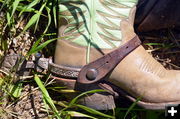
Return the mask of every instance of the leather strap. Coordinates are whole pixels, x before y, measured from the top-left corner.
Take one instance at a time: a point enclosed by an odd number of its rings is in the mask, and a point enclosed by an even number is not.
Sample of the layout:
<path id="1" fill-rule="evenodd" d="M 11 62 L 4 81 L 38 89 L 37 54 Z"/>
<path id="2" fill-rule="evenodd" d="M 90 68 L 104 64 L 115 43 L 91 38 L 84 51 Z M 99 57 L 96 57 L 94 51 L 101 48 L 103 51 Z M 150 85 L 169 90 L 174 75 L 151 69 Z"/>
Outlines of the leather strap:
<path id="1" fill-rule="evenodd" d="M 59 65 L 53 63 L 49 63 L 48 70 L 52 73 L 56 75 L 61 77 L 70 78 L 77 79 L 78 76 L 80 71 L 80 68 L 74 68 L 65 66 Z"/>
<path id="2" fill-rule="evenodd" d="M 85 84 L 89 84 L 97 82 L 102 80 L 118 65 L 120 61 L 122 61 L 124 57 L 125 57 L 131 52 L 138 47 L 141 43 L 141 42 L 138 37 L 139 36 L 135 36 L 134 38 L 130 40 L 126 43 L 115 50 L 94 61 L 84 66 L 81 70 L 78 76 L 77 82 L 80 83 Z"/>
<path id="3" fill-rule="evenodd" d="M 139 36 L 135 36 L 132 40 L 128 41 L 127 43 L 113 51 L 108 54 L 107 54 L 93 62 L 86 65 L 81 69 L 82 68 L 75 68 L 59 65 L 53 63 L 51 58 L 38 58 L 38 60 L 34 61 L 25 61 L 20 65 L 18 69 L 25 72 L 27 68 L 28 69 L 34 69 L 39 72 L 48 71 L 58 76 L 66 78 L 75 79 L 80 83 L 84 83 L 88 84 L 96 82 L 101 80 L 113 70 L 121 60 L 137 47 L 141 44 L 141 42 L 138 37 Z M 4 61 L 2 64 L 1 69 L 2 69 L 8 72 L 8 70 L 15 66 L 16 62 L 17 63 L 20 56 L 15 54 L 16 55 L 10 55 L 6 56 Z"/>
<path id="4" fill-rule="evenodd" d="M 25 61 L 21 62 L 17 69 L 17 73 L 17 75 L 21 75 L 25 76 L 25 74 L 28 74 L 29 76 L 30 69 L 33 69 L 37 71 L 38 72 L 46 72 L 48 71 L 52 73 L 57 76 L 67 78 L 73 79 L 77 79 L 79 73 L 81 68 L 76 68 L 70 67 L 59 65 L 53 63 L 51 58 L 38 58 L 38 59 L 34 61 L 34 60 L 29 61 L 23 60 Z M 5 56 L 4 60 L 1 65 L 0 67 L 0 71 L 1 70 L 7 73 L 14 67 L 22 56 L 20 56 L 16 54 L 13 54 Z M 24 73 L 20 74 L 18 72 L 22 72 Z"/>

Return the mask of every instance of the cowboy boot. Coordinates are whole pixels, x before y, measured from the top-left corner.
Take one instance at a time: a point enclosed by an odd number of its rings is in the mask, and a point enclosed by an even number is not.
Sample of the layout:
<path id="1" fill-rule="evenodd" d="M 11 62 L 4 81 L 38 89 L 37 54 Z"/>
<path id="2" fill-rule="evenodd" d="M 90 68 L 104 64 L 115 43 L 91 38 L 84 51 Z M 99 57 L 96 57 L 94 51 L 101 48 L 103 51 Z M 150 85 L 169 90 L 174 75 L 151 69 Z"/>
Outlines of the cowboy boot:
<path id="1" fill-rule="evenodd" d="M 76 80 L 78 76 L 79 71 L 83 72 L 82 67 L 90 62 L 95 62 L 102 58 L 103 55 L 108 56 L 105 54 L 113 52 L 117 48 L 114 46 L 122 46 L 127 43 L 132 42 L 132 39 L 138 39 L 134 31 L 133 24 L 134 18 L 131 14 L 128 20 L 121 21 L 121 26 L 114 25 L 114 21 L 108 19 L 117 18 L 123 19 L 120 17 L 116 17 L 103 12 L 99 12 L 98 9 L 96 15 L 100 15 L 106 22 L 111 24 L 106 25 L 101 22 L 86 21 L 83 15 L 86 11 L 79 9 L 79 5 L 82 4 L 87 7 L 85 3 L 81 3 L 75 4 L 76 2 L 71 3 L 76 5 L 74 5 L 67 7 L 71 12 L 66 9 L 62 12 L 60 17 L 59 36 L 61 39 L 57 41 L 55 56 L 55 62 L 62 71 L 60 74 L 65 78 L 59 78 L 59 82 L 65 85 L 70 88 L 74 89 L 77 82 Z M 108 76 L 105 78 L 105 82 L 100 87 L 104 85 L 111 92 L 108 94 L 103 94 L 97 93 L 102 96 L 97 102 L 97 95 L 91 95 L 88 101 L 88 97 L 84 98 L 84 104 L 93 108 L 98 109 L 110 109 L 114 107 L 113 100 L 112 96 L 116 95 L 116 91 L 120 93 L 134 102 L 139 96 L 142 99 L 137 104 L 148 109 L 164 109 L 166 104 L 176 104 L 180 103 L 180 89 L 177 85 L 180 81 L 180 72 L 173 70 L 167 70 L 158 62 L 150 55 L 146 52 L 142 45 L 140 45 L 127 55 L 115 66 L 112 71 L 108 72 Z M 84 89 L 91 89 L 94 85 L 96 90 L 102 82 L 97 82 L 88 85 L 84 84 Z M 88 29 L 90 27 L 85 23 L 89 24 L 87 23 L 92 22 L 97 24 L 96 28 Z M 97 5 L 101 3 L 107 5 L 107 1 L 98 0 Z M 113 36 L 110 32 L 114 30 L 119 32 Z M 87 37 L 87 33 L 91 33 L 89 36 L 95 35 L 96 33 L 97 37 Z M 108 64 L 113 64 L 114 60 L 110 60 Z M 63 2 L 63 5 L 71 4 L 69 3 Z M 77 18 L 81 16 L 80 19 L 73 20 L 73 18 Z M 71 13 L 76 13 L 72 18 Z M 136 10 L 132 10 L 132 14 L 134 14 Z M 96 32 L 97 29 L 102 31 Z M 124 42 L 120 42 L 122 38 Z M 73 8 L 76 9 L 74 12 Z M 113 5 L 109 3 L 108 5 Z M 84 37 L 84 41 L 82 40 Z"/>
<path id="2" fill-rule="evenodd" d="M 74 1 L 70 0 L 68 1 L 61 1 L 60 5 L 59 20 L 59 33 L 60 40 L 57 41 L 55 56 L 55 63 L 62 69 L 61 73 L 61 77 L 65 77 L 64 79 L 60 78 L 59 83 L 64 85 L 70 89 L 74 89 L 74 86 L 76 81 L 77 75 L 80 69 L 84 65 L 102 56 L 105 52 L 101 51 L 101 49 L 109 49 L 108 51 L 113 48 L 117 48 L 121 43 L 122 39 L 121 35 L 121 31 L 119 23 L 122 19 L 128 18 L 130 9 L 135 5 L 137 0 L 134 0 L 134 2 L 128 2 L 120 0 L 97 0 L 96 2 L 92 0 L 85 0 Z M 110 86 L 105 87 L 110 89 L 112 93 L 111 94 L 107 93 L 96 93 L 82 99 L 81 103 L 85 105 L 95 109 L 102 110 L 112 109 L 115 107 L 114 98 L 114 94 L 117 98 L 117 94 L 112 90 Z M 95 89 L 100 89 L 99 85 L 88 85 L 84 91 Z M 71 46 L 77 50 L 71 50 Z M 94 50 L 98 56 L 94 56 Z M 74 80 L 70 80 L 66 78 L 74 78 Z M 84 88 L 86 86 L 82 86 L 82 90 Z M 69 71 L 70 68 L 73 71 Z M 77 58 L 78 56 L 77 60 L 73 60 Z M 73 58 L 71 57 L 76 56 Z"/>

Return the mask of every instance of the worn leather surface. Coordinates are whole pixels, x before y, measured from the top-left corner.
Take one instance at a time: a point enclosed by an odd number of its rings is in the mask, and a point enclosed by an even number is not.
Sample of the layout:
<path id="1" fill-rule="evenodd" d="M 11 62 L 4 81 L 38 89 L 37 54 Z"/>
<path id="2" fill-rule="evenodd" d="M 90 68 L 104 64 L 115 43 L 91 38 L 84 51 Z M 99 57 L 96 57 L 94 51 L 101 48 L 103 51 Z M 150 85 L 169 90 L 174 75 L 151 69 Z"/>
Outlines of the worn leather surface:
<path id="1" fill-rule="evenodd" d="M 100 58 L 84 66 L 83 67 L 80 72 L 78 76 L 77 82 L 85 84 L 89 84 L 101 81 L 111 72 L 123 59 L 125 57 L 140 45 L 141 45 L 141 42 L 137 35 L 135 37 L 130 40 L 123 45 L 118 48 L 107 54 L 106 54 Z"/>
<path id="2" fill-rule="evenodd" d="M 176 103 L 176 102 L 180 101 L 180 88 L 178 85 L 180 82 L 180 71 L 171 70 L 167 70 L 158 62 L 150 55 L 146 52 L 142 45 L 138 47 L 138 48 L 133 51 L 120 62 L 109 77 L 108 81 L 121 88 L 130 94 L 137 98 L 141 96 L 142 97 L 142 101 L 149 103 L 163 103 L 172 102 Z M 78 46 L 66 41 L 60 40 L 59 40 L 57 44 L 55 56 L 55 63 L 68 66 L 77 67 L 81 67 L 86 64 L 85 55 L 86 57 L 86 48 L 81 46 Z M 135 35 L 133 28 L 133 25 L 127 21 L 123 21 L 125 22 L 122 22 L 121 27 L 123 32 L 124 42 L 134 37 Z M 112 50 L 103 50 L 91 49 L 90 61 L 93 61 L 100 57 L 104 54 L 108 53 Z"/>

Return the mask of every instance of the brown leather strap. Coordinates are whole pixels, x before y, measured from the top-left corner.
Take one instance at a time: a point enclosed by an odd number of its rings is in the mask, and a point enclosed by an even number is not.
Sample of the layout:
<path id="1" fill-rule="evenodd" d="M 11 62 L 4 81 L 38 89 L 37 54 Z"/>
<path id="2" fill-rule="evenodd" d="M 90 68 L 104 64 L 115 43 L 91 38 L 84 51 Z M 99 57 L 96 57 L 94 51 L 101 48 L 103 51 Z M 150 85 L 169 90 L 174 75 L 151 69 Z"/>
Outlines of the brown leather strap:
<path id="1" fill-rule="evenodd" d="M 49 71 L 54 74 L 61 77 L 70 78 L 76 79 L 78 76 L 80 69 L 81 68 L 76 68 L 70 67 L 59 65 L 53 63 L 49 63 L 48 68 Z"/>
<path id="2" fill-rule="evenodd" d="M 56 75 L 61 76 L 59 77 L 71 78 L 75 79 L 78 78 L 78 80 L 77 81 L 81 83 L 93 83 L 98 81 L 104 78 L 109 72 L 113 70 L 120 61 L 127 55 L 137 47 L 139 46 L 141 42 L 137 36 L 134 37 L 134 38 L 122 46 L 115 50 L 107 54 L 93 62 L 89 64 L 84 66 L 82 69 L 78 68 L 74 68 L 65 66 L 59 65 L 52 63 L 52 59 L 50 58 L 40 58 L 36 61 L 38 62 L 31 61 L 27 61 L 23 63 L 24 64 L 20 66 L 19 70 L 32 69 L 34 69 L 38 71 L 39 72 L 43 72 L 41 71 L 47 70 Z M 19 56 L 20 55 L 8 55 L 5 59 L 3 64 L 1 68 L 2 69 L 6 71 L 8 71 L 8 69 L 11 69 L 16 63 Z"/>
<path id="3" fill-rule="evenodd" d="M 78 76 L 77 82 L 85 84 L 89 84 L 94 83 L 98 81 L 103 80 L 103 78 L 107 76 L 119 63 L 123 58 L 127 56 L 127 55 L 141 44 L 141 42 L 138 37 L 139 36 L 135 36 L 135 37 L 126 43 L 115 50 L 94 61 L 84 66 L 81 70 Z"/>
<path id="4" fill-rule="evenodd" d="M 58 75 L 56 76 L 68 78 L 77 79 L 79 73 L 81 68 L 77 68 L 59 65 L 53 63 L 51 58 L 37 58 L 39 59 L 34 61 L 32 60 L 26 61 L 26 60 L 22 62 L 21 63 L 18 67 L 16 73 L 19 75 L 17 72 L 24 72 L 20 75 L 24 75 L 26 71 L 27 72 L 30 72 L 29 68 L 30 69 L 33 69 L 37 71 L 38 72 L 44 72 L 48 71 L 52 73 L 54 74 L 52 75 Z M 16 54 L 13 54 L 5 56 L 4 60 L 1 65 L 0 68 L 0 70 L 2 70 L 7 73 L 15 66 L 21 57 L 18 55 Z M 30 73 L 26 73 L 28 74 Z"/>

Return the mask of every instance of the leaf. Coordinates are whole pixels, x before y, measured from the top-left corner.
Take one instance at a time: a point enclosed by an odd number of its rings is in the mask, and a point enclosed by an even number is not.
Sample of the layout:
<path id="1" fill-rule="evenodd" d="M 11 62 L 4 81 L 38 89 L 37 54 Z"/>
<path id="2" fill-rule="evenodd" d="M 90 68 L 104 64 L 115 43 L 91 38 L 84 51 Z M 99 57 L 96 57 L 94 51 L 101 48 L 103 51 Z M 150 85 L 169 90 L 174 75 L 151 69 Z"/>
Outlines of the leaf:
<path id="1" fill-rule="evenodd" d="M 21 0 L 14 0 L 12 7 L 14 8 L 12 10 L 11 17 L 10 17 L 11 19 L 14 14 L 18 5 Z"/>
<path id="2" fill-rule="evenodd" d="M 55 27 L 57 27 L 57 17 L 56 13 L 57 7 L 56 9 L 56 4 L 54 4 L 53 7 L 53 14 Z"/>
<path id="3" fill-rule="evenodd" d="M 74 111 L 65 111 L 72 117 L 87 117 L 93 119 L 98 119 L 94 117 L 89 115 L 78 112 Z"/>
<path id="4" fill-rule="evenodd" d="M 2 86 L 4 82 L 3 78 L 0 77 L 0 88 Z"/>
<path id="5" fill-rule="evenodd" d="M 11 0 L 7 0 L 3 1 L 0 2 L 3 2 L 2 7 L 1 5 L 0 12 L 4 7 L 5 6 L 10 2 L 10 1 Z"/>
<path id="6" fill-rule="evenodd" d="M 68 108 L 68 106 L 62 101 L 52 101 L 55 102 L 53 103 L 62 107 Z"/>
<path id="7" fill-rule="evenodd" d="M 36 24 L 34 30 L 34 34 L 36 32 L 37 28 L 39 22 L 40 16 L 43 10 L 46 5 L 46 1 L 41 7 L 39 11 L 38 10 L 39 17 L 37 19 Z"/>
<path id="8" fill-rule="evenodd" d="M 44 35 L 46 33 L 51 23 L 51 18 L 50 9 L 47 7 L 45 7 L 48 15 L 48 23 L 44 31 Z"/>
<path id="9" fill-rule="evenodd" d="M 38 86 L 41 90 L 43 94 L 43 96 L 46 101 L 50 106 L 52 110 L 53 110 L 56 115 L 58 119 L 61 119 L 61 117 L 60 117 L 56 108 L 50 96 L 49 95 L 49 94 L 46 89 L 39 77 L 35 74 L 34 79 L 36 82 Z"/>
<path id="10" fill-rule="evenodd" d="M 11 94 L 12 96 L 16 98 L 20 97 L 22 89 L 23 89 L 22 86 L 22 82 L 18 82 L 14 85 L 12 85 Z"/>
<path id="11" fill-rule="evenodd" d="M 153 45 L 160 46 L 164 46 L 164 43 L 143 43 L 146 45 Z"/>
<path id="12" fill-rule="evenodd" d="M 12 24 L 10 23 L 11 21 L 10 14 L 11 13 L 7 12 L 6 17 L 7 21 L 7 25 L 8 25 Z"/>
<path id="13" fill-rule="evenodd" d="M 63 89 L 65 90 L 61 89 L 59 90 L 55 89 L 51 89 L 60 93 L 74 93 L 78 91 L 67 89 Z"/>
<path id="14" fill-rule="evenodd" d="M 28 8 L 30 9 L 25 9 L 24 12 L 33 12 L 37 11 L 33 8 Z M 25 8 L 22 6 L 18 6 L 17 9 L 17 11 L 21 11 L 20 12 Z M 19 14 L 19 16 L 17 17 L 19 17 L 23 14 Z"/>
<path id="15" fill-rule="evenodd" d="M 48 36 L 57 35 L 55 33 L 52 33 L 48 34 L 44 34 L 35 42 L 30 50 L 27 54 L 27 56 L 28 56 L 36 52 L 37 52 L 37 48 L 39 44 L 43 38 L 44 36 Z M 58 39 L 60 38 L 56 38 L 54 39 L 50 39 L 53 40 Z M 45 47 L 44 45 L 43 49 Z"/>
<path id="16" fill-rule="evenodd" d="M 33 31 L 36 31 L 38 22 L 42 11 L 46 4 L 45 2 L 41 7 L 39 11 L 37 11 L 37 13 L 33 15 L 29 21 L 24 28 L 23 31 L 24 32 L 28 29 L 33 25 L 36 23 L 35 30 Z"/>
<path id="17" fill-rule="evenodd" d="M 44 107 L 46 110 L 47 114 L 49 114 L 49 107 L 48 103 L 44 97 L 43 98 Z"/>
<path id="18" fill-rule="evenodd" d="M 41 14 L 37 13 L 35 14 L 34 14 L 24 28 L 23 31 L 24 32 L 28 29 L 33 25 L 34 25 L 40 16 L 40 15 Z"/>
<path id="19" fill-rule="evenodd" d="M 41 1 L 39 0 L 33 0 L 30 4 L 23 8 L 22 10 L 19 14 L 20 17 L 24 11 L 25 12 L 29 11 L 29 9 L 34 9 L 31 7 L 33 7 L 39 3 Z"/>
<path id="20" fill-rule="evenodd" d="M 30 50 L 27 55 L 31 55 L 33 53 L 33 49 L 34 51 L 35 49 L 39 44 L 43 38 L 44 35 L 43 35 L 35 42 Z"/>
<path id="21" fill-rule="evenodd" d="M 81 105 L 76 104 L 73 106 L 76 106 L 92 114 L 104 117 L 114 119 L 116 118 L 113 116 L 108 115 L 101 112 L 88 107 Z"/>
<path id="22" fill-rule="evenodd" d="M 62 89 L 66 89 L 65 85 L 64 87 L 56 86 L 58 87 L 54 86 L 52 87 L 47 87 L 47 89 L 58 90 Z"/>
<path id="23" fill-rule="evenodd" d="M 54 39 L 52 39 L 47 41 L 36 47 L 35 46 L 32 48 L 31 49 L 28 53 L 28 56 L 43 49 L 45 47 L 50 43 L 58 39 L 56 38 Z M 37 43 L 37 44 L 34 45 L 38 45 L 38 43 L 39 42 L 41 41 L 39 40 Z"/>

